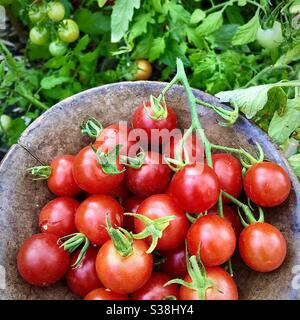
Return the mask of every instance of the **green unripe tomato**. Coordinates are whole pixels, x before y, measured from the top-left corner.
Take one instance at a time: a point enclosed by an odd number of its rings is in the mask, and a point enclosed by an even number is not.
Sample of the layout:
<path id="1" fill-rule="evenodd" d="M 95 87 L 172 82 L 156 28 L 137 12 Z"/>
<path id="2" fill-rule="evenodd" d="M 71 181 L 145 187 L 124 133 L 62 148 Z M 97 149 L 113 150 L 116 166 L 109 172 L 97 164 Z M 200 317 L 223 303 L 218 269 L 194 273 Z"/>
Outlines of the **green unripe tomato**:
<path id="1" fill-rule="evenodd" d="M 61 21 L 64 18 L 65 14 L 65 9 L 63 5 L 60 1 L 52 1 L 54 2 L 50 2 L 48 6 L 48 18 L 55 22 Z"/>
<path id="2" fill-rule="evenodd" d="M 46 44 L 48 40 L 48 33 L 46 29 L 36 28 L 38 27 L 33 27 L 30 31 L 30 32 L 29 36 L 32 43 L 41 46 Z"/>
<path id="3" fill-rule="evenodd" d="M 1 133 L 6 132 L 9 130 L 12 124 L 12 118 L 9 116 L 5 114 L 4 114 L 0 116 L 0 131 Z"/>
<path id="4" fill-rule="evenodd" d="M 67 46 L 68 47 L 66 43 L 58 40 L 54 40 L 56 41 L 52 41 L 49 45 L 49 52 L 50 52 L 52 56 L 61 56 L 65 54 L 67 50 Z"/>
<path id="5" fill-rule="evenodd" d="M 63 20 L 61 25 L 59 26 L 58 33 L 59 38 L 64 42 L 70 43 L 75 41 L 78 39 L 79 35 L 79 29 L 77 24 L 74 20 L 70 19 L 66 19 L 64 20 Z"/>
<path id="6" fill-rule="evenodd" d="M 281 23 L 277 21 L 275 21 L 272 27 L 273 28 L 265 29 L 265 30 L 260 27 L 257 31 L 257 40 L 261 46 L 267 49 L 274 49 L 278 47 L 282 43 L 284 39 L 282 34 L 282 30 Z"/>
<path id="7" fill-rule="evenodd" d="M 37 4 L 39 5 L 35 5 L 31 6 L 28 12 L 28 14 L 29 18 L 32 23 L 37 23 L 44 19 L 46 15 L 46 9 L 44 5 L 42 4 Z"/>

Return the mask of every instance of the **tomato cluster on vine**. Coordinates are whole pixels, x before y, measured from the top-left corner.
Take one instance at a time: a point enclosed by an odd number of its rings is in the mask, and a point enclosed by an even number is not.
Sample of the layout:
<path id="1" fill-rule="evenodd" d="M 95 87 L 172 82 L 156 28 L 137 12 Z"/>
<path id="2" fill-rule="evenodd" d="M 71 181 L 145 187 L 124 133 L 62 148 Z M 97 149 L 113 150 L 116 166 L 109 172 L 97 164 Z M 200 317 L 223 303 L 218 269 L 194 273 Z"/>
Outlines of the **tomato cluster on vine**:
<path id="1" fill-rule="evenodd" d="M 104 127 L 93 117 L 81 126 L 83 133 L 93 138 L 91 144 L 80 150 L 75 156 L 67 155 L 58 156 L 50 165 L 30 168 L 31 173 L 47 181 L 50 191 L 57 196 L 43 207 L 39 215 L 40 233 L 32 236 L 24 242 L 17 256 L 18 271 L 28 283 L 38 286 L 50 286 L 65 276 L 70 290 L 78 296 L 87 300 L 128 299 L 179 299 L 238 300 L 238 290 L 234 278 L 232 257 L 238 253 L 246 265 L 257 272 L 270 272 L 280 267 L 286 256 L 286 242 L 282 233 L 274 226 L 264 221 L 263 207 L 274 207 L 284 202 L 290 193 L 291 185 L 288 174 L 279 164 L 255 159 L 248 153 L 249 164 L 245 159 L 246 152 L 226 147 L 222 149 L 244 154 L 241 161 L 230 153 L 206 153 L 205 157 L 192 156 L 208 150 L 206 137 L 197 140 L 198 130 L 188 130 L 180 137 L 174 136 L 167 147 L 163 138 L 151 142 L 153 129 L 159 134 L 165 129 L 169 132 L 177 128 L 177 117 L 172 107 L 166 104 L 164 98 L 151 96 L 149 101 L 133 110 L 132 128 L 116 123 Z M 143 130 L 144 134 L 140 140 L 135 133 Z M 248 197 L 247 205 L 237 198 Z M 149 144 L 157 150 L 143 150 Z M 254 203 L 257 207 L 258 218 L 253 211 Z M 221 150 L 222 146 L 210 145 Z"/>

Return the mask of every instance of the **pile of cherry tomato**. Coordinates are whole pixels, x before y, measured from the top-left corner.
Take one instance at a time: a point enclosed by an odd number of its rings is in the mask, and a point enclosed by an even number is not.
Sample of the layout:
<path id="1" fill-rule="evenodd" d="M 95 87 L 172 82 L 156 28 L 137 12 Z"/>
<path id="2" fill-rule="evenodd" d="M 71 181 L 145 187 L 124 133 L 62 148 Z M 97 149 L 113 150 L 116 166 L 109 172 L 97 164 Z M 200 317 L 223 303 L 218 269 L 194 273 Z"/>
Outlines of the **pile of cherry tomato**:
<path id="1" fill-rule="evenodd" d="M 39 233 L 26 240 L 19 250 L 17 261 L 19 273 L 30 285 L 47 287 L 64 278 L 70 290 L 79 297 L 87 300 L 130 299 L 140 300 L 185 299 L 226 299 L 233 300 L 238 299 L 238 291 L 231 268 L 232 264 L 231 257 L 238 254 L 247 266 L 258 272 L 270 272 L 280 267 L 286 256 L 286 242 L 281 232 L 274 226 L 264 221 L 262 207 L 273 207 L 281 204 L 287 199 L 291 188 L 289 177 L 283 168 L 275 163 L 263 161 L 252 164 L 246 171 L 239 159 L 229 153 L 212 153 L 212 167 L 204 161 L 187 161 L 196 150 L 204 150 L 192 132 L 188 139 L 172 140 L 168 147 L 159 144 L 158 151 L 138 149 L 135 155 L 128 156 L 129 149 L 135 144 L 144 142 L 130 141 L 129 132 L 144 129 L 151 144 L 151 130 L 173 129 L 177 128 L 177 117 L 171 106 L 153 106 L 153 100 L 135 108 L 132 118 L 132 129 L 116 123 L 103 128 L 96 119 L 89 119 L 82 128 L 82 132 L 94 138 L 93 142 L 79 151 L 75 156 L 69 155 L 57 156 L 49 166 L 30 168 L 31 173 L 47 180 L 49 190 L 57 197 L 46 204 L 39 213 Z M 165 159 L 178 157 L 178 148 L 182 148 L 181 163 L 177 160 L 177 168 Z M 248 198 L 250 205 L 237 198 Z M 252 208 L 258 206 L 255 214 Z"/>

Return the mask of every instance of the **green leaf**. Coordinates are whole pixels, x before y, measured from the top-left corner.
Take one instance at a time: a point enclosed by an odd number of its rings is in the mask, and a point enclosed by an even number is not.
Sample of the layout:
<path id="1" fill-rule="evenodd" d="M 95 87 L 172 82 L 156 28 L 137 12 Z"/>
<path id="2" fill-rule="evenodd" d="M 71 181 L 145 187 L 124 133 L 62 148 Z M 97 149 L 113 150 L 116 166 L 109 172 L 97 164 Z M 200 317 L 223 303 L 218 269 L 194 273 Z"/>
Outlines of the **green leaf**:
<path id="1" fill-rule="evenodd" d="M 41 82 L 41 87 L 44 89 L 51 89 L 55 87 L 56 86 L 60 85 L 64 83 L 69 82 L 73 79 L 69 77 L 57 77 L 57 75 L 52 75 L 50 76 L 44 77 Z"/>
<path id="2" fill-rule="evenodd" d="M 18 140 L 23 131 L 25 130 L 26 126 L 25 122 L 22 118 L 18 118 L 13 120 L 10 129 L 7 131 L 6 136 L 7 134 L 6 142 L 9 146 L 14 144 L 17 143 Z"/>
<path id="3" fill-rule="evenodd" d="M 126 33 L 128 30 L 129 23 L 132 19 L 134 11 L 134 9 L 138 9 L 140 6 L 140 0 L 116 0 L 114 5 L 113 8 L 111 19 L 111 41 L 113 42 L 117 42 L 122 39 L 122 38 Z"/>
<path id="4" fill-rule="evenodd" d="M 206 15 L 204 11 L 198 8 L 196 9 L 195 9 L 191 16 L 190 21 L 191 24 L 196 24 L 200 22 L 204 19 Z"/>
<path id="5" fill-rule="evenodd" d="M 151 3 L 153 8 L 154 8 L 156 12 L 162 13 L 163 9 L 162 11 L 162 7 L 161 0 L 150 0 Z"/>
<path id="6" fill-rule="evenodd" d="M 287 106 L 284 114 L 280 116 L 276 111 L 270 123 L 268 133 L 269 135 L 276 143 L 281 144 L 285 142 L 293 132 L 298 127 L 300 126 L 300 98 L 295 99 L 289 99 L 287 102 Z"/>
<path id="7" fill-rule="evenodd" d="M 100 8 L 104 6 L 108 0 L 97 0 L 98 5 Z"/>
<path id="8" fill-rule="evenodd" d="M 190 13 L 186 10 L 185 10 L 183 6 L 173 1 L 169 1 L 171 2 L 166 2 L 164 6 L 164 9 L 167 10 L 170 16 L 173 23 L 176 24 L 180 24 L 178 23 L 184 24 L 188 24 L 190 20 Z"/>
<path id="9" fill-rule="evenodd" d="M 68 60 L 66 56 L 61 56 L 57 57 L 54 57 L 46 62 L 44 65 L 46 68 L 53 69 L 57 69 L 63 66 L 67 63 L 67 59 Z"/>
<path id="10" fill-rule="evenodd" d="M 74 47 L 74 52 L 77 53 L 81 52 L 86 49 L 90 41 L 90 38 L 88 34 L 87 34 L 81 38 L 76 45 L 75 49 Z"/>
<path id="11" fill-rule="evenodd" d="M 235 46 L 247 44 L 255 40 L 257 31 L 260 25 L 259 18 L 259 10 L 257 10 L 255 15 L 245 24 L 239 27 L 232 40 L 232 44 Z"/>
<path id="12" fill-rule="evenodd" d="M 275 64 L 274 67 L 278 67 L 278 66 L 290 64 L 292 62 L 296 61 L 300 59 L 300 43 L 293 48 L 289 50 L 278 59 Z"/>
<path id="13" fill-rule="evenodd" d="M 153 16 L 152 12 L 146 12 L 148 13 L 143 13 L 138 15 L 135 20 L 135 23 L 131 26 L 130 30 L 130 34 L 129 38 L 131 42 L 133 40 L 144 33 L 148 32 L 147 31 L 147 27 L 148 23 L 153 23 L 156 21 L 151 17 Z"/>
<path id="14" fill-rule="evenodd" d="M 295 173 L 299 178 L 300 176 L 300 154 L 296 154 L 288 158 L 288 161 Z"/>
<path id="15" fill-rule="evenodd" d="M 223 20 L 222 11 L 218 11 L 208 15 L 203 21 L 200 26 L 199 25 L 196 29 L 198 36 L 204 36 L 212 33 L 217 30 L 222 26 L 223 22 Z"/>
<path id="16" fill-rule="evenodd" d="M 148 32 L 143 38 L 141 41 L 139 41 L 135 48 L 134 52 L 132 54 L 131 58 L 133 59 L 148 58 L 149 50 L 149 49 L 151 46 L 153 41 L 153 37 L 152 32 Z"/>
<path id="17" fill-rule="evenodd" d="M 229 102 L 233 104 L 237 104 L 239 108 L 248 118 L 252 118 L 255 114 L 265 106 L 268 100 L 268 92 L 272 85 L 273 84 L 266 84 L 268 85 L 263 85 L 252 87 L 245 89 L 238 89 L 230 91 L 223 91 L 216 94 L 217 97 L 219 98 L 221 102 Z"/>
<path id="18" fill-rule="evenodd" d="M 156 60 L 165 50 L 165 42 L 164 38 L 160 37 L 154 39 L 151 47 L 149 51 L 149 60 L 152 61 Z"/>
<path id="19" fill-rule="evenodd" d="M 92 35 L 99 35 L 104 34 L 110 31 L 110 20 L 109 16 L 105 15 L 101 12 L 96 12 L 94 13 L 87 9 L 83 8 L 77 11 L 74 18 L 77 23 L 80 30 L 85 33 Z"/>

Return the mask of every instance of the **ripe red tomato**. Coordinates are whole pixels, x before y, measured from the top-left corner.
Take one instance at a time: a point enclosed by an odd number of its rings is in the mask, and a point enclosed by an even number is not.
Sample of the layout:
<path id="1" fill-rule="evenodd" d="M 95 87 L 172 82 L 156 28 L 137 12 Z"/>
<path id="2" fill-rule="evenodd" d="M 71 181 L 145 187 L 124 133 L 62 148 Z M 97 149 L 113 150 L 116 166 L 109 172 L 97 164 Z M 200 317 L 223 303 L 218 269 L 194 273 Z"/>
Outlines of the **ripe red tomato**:
<path id="1" fill-rule="evenodd" d="M 125 212 L 132 213 L 136 213 L 140 204 L 141 204 L 144 199 L 135 196 L 131 196 L 125 200 L 123 204 L 124 210 Z M 134 217 L 126 215 L 124 215 L 124 219 L 123 226 L 126 230 L 130 231 L 134 231 Z"/>
<path id="2" fill-rule="evenodd" d="M 199 218 L 193 223 L 188 232 L 187 238 L 189 254 L 197 256 L 197 254 L 200 247 L 200 256 L 201 260 L 205 266 L 216 266 L 225 263 L 232 255 L 236 246 L 236 237 L 232 226 L 224 219 L 214 215 L 207 215 Z"/>
<path id="3" fill-rule="evenodd" d="M 123 155 L 129 155 L 130 148 L 135 144 L 135 141 L 130 141 L 129 139 L 130 129 L 127 127 L 121 124 L 112 124 L 105 128 L 97 138 L 96 141 L 102 144 L 103 147 L 110 151 L 114 148 L 117 146 L 115 145 L 121 144 L 122 146 L 120 150 L 120 154 Z"/>
<path id="4" fill-rule="evenodd" d="M 167 187 L 169 183 L 171 175 L 171 171 L 167 165 L 163 163 L 162 155 L 153 151 L 149 151 L 145 153 L 145 157 L 144 164 L 138 169 L 131 168 L 127 168 L 125 175 L 125 179 L 129 190 L 137 196 L 143 198 L 145 198 L 151 195 L 159 193 L 163 193 Z"/>
<path id="5" fill-rule="evenodd" d="M 76 232 L 75 219 L 75 214 L 77 209 L 79 205 L 79 202 L 71 198 L 67 197 L 61 197 L 50 201 L 44 206 L 40 212 L 39 217 L 39 225 L 41 233 L 51 233 L 61 237 L 71 234 Z"/>
<path id="6" fill-rule="evenodd" d="M 115 292 L 123 294 L 131 293 L 139 289 L 147 282 L 151 275 L 153 264 L 153 259 L 151 254 L 147 254 L 146 252 L 148 248 L 147 244 L 142 240 L 133 240 L 133 252 L 128 257 L 123 257 L 115 248 L 112 240 L 108 240 L 100 249 L 96 261 L 96 268 L 98 276 L 103 285 Z"/>
<path id="7" fill-rule="evenodd" d="M 36 234 L 25 240 L 18 253 L 17 260 L 17 267 L 20 274 L 24 280 L 33 285 L 42 286 L 42 287 L 51 285 L 60 280 L 66 272 L 69 266 L 70 258 L 69 253 L 62 248 L 59 248 L 58 242 L 59 238 L 53 234 L 44 234 Z"/>
<path id="8" fill-rule="evenodd" d="M 114 292 L 109 289 L 101 288 L 99 288 L 92 291 L 88 294 L 85 296 L 84 300 L 129 300 L 128 295 L 123 294 L 119 294 Z"/>
<path id="9" fill-rule="evenodd" d="M 238 300 L 238 292 L 237 287 L 234 281 L 230 275 L 226 271 L 220 267 L 206 267 L 206 275 L 207 279 L 214 281 L 214 286 L 206 290 L 205 295 L 205 300 Z M 179 293 L 179 300 L 199 300 L 199 298 L 197 290 L 193 290 L 181 285 Z M 191 278 L 188 274 L 184 280 L 189 283 L 191 282 Z"/>
<path id="10" fill-rule="evenodd" d="M 143 129 L 147 135 L 148 139 L 147 143 L 162 143 L 164 139 L 159 135 L 163 133 L 162 129 L 166 129 L 168 133 L 176 128 L 177 123 L 177 119 L 176 115 L 171 107 L 167 107 L 167 115 L 165 119 L 153 120 L 149 115 L 153 116 L 154 115 L 150 105 L 149 101 L 145 103 L 146 109 L 143 104 L 135 109 L 132 119 L 132 127 L 136 129 Z"/>
<path id="11" fill-rule="evenodd" d="M 242 232 L 239 239 L 239 250 L 241 257 L 246 264 L 255 271 L 264 272 L 269 272 L 274 270 L 281 266 L 285 258 L 287 249 L 285 239 L 281 232 L 275 227 L 267 223 L 262 223 L 259 222 L 248 225 Z"/>
<path id="12" fill-rule="evenodd" d="M 80 297 L 84 297 L 93 290 L 100 287 L 101 283 L 97 275 L 96 270 L 96 257 L 99 249 L 91 247 L 87 250 L 83 259 L 79 265 L 75 268 L 70 267 L 66 275 L 67 284 L 70 290 L 74 293 Z M 77 250 L 71 257 L 71 267 L 75 263 L 81 250 Z"/>
<path id="13" fill-rule="evenodd" d="M 172 279 L 166 274 L 158 272 L 153 272 L 150 278 L 144 286 L 138 290 L 134 292 L 131 296 L 131 300 L 163 300 L 168 297 L 172 296 L 176 298 L 178 297 L 178 285 L 174 284 L 169 285 L 165 287 L 163 285 Z"/>
<path id="14" fill-rule="evenodd" d="M 261 206 L 267 207 L 271 207 L 279 205 L 285 201 L 290 193 L 291 185 L 289 177 L 286 171 L 282 167 L 275 163 L 269 162 L 261 162 L 252 166 L 246 173 L 244 177 L 244 189 L 248 197 L 255 203 Z"/>
<path id="15" fill-rule="evenodd" d="M 170 222 L 166 229 L 163 230 L 163 235 L 158 241 L 156 248 L 158 250 L 168 250 L 173 249 L 177 247 L 184 242 L 187 232 L 189 228 L 189 223 L 182 209 L 178 207 L 174 201 L 169 195 L 165 194 L 157 194 L 149 197 L 142 202 L 138 208 L 137 213 L 149 218 L 149 219 L 153 220 L 164 217 L 171 216 L 175 216 L 175 219 Z M 134 224 L 135 228 L 135 232 L 138 233 L 144 230 L 146 226 L 144 222 L 135 217 Z M 152 241 L 152 237 L 146 238 L 146 242 L 150 245 Z"/>
<path id="16" fill-rule="evenodd" d="M 187 273 L 186 254 L 185 245 L 183 244 L 172 250 L 165 251 L 161 251 L 161 253 L 164 257 L 165 259 L 161 266 L 161 271 L 167 274 L 172 278 L 181 278 L 185 277 Z"/>
<path id="17" fill-rule="evenodd" d="M 185 160 L 189 160 L 190 163 L 193 163 L 198 162 L 203 163 L 204 161 L 204 150 L 202 142 L 200 138 L 200 137 L 197 136 L 193 134 L 188 136 L 184 143 L 184 146 L 186 151 L 188 155 L 188 159 L 185 159 L 184 153 L 182 150 L 182 159 Z M 173 138 L 172 136 L 169 142 L 164 145 L 163 150 L 163 154 L 167 157 L 174 159 L 176 158 L 176 150 L 178 150 L 180 146 L 180 143 L 182 136 L 180 135 L 174 137 Z"/>
<path id="18" fill-rule="evenodd" d="M 77 184 L 74 179 L 72 170 L 73 170 L 74 157 L 71 155 L 64 155 L 60 156 L 53 160 L 50 166 L 51 168 L 51 174 L 47 180 L 49 190 L 58 196 L 67 196 L 71 197 L 78 194 L 82 191 Z"/>
<path id="19" fill-rule="evenodd" d="M 87 146 L 80 151 L 76 156 L 74 160 L 73 171 L 74 176 L 75 180 L 80 187 L 87 192 L 91 194 L 107 194 L 119 186 L 122 181 L 124 177 L 124 173 L 114 174 L 106 174 L 97 162 L 95 153 L 92 149 L 91 146 Z M 124 166 L 117 160 L 116 167 L 119 171 L 123 170 Z M 102 150 L 101 144 L 95 143 L 95 148 Z"/>
<path id="20" fill-rule="evenodd" d="M 176 172 L 172 179 L 168 190 L 168 194 L 175 198 L 184 210 L 190 213 L 197 213 L 204 212 L 214 206 L 218 200 L 220 192 L 220 184 L 217 176 L 211 168 L 205 164 L 195 163 L 196 164 L 188 165 Z"/>
<path id="21" fill-rule="evenodd" d="M 238 198 L 242 190 L 242 168 L 240 162 L 235 157 L 230 154 L 221 153 L 219 154 L 212 154 L 212 158 L 214 170 L 218 177 L 220 183 L 221 189 L 236 198 Z M 231 201 L 227 198 L 223 196 L 223 203 L 230 203 Z"/>
<path id="22" fill-rule="evenodd" d="M 240 219 L 237 212 L 231 207 L 227 205 L 223 205 L 223 214 L 226 221 L 230 223 L 235 233 L 237 240 L 239 237 L 239 236 L 243 229 Z M 217 215 L 218 215 L 218 209 L 215 207 L 214 207 L 208 211 L 208 214 Z"/>
<path id="23" fill-rule="evenodd" d="M 108 216 L 113 227 L 122 226 L 123 222 L 123 208 L 116 200 L 109 196 L 105 195 L 94 195 L 89 197 L 84 201 L 80 205 L 77 210 L 75 217 L 75 223 L 79 231 L 88 237 L 91 242 L 100 246 L 105 242 L 110 239 L 110 237 L 106 229 L 106 217 Z"/>

